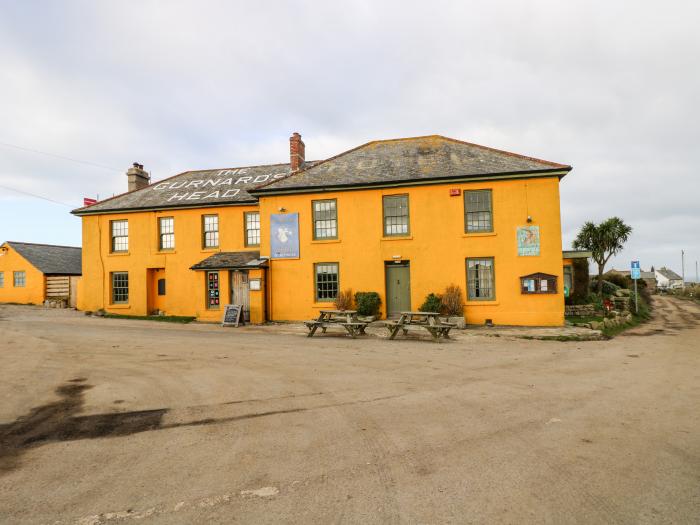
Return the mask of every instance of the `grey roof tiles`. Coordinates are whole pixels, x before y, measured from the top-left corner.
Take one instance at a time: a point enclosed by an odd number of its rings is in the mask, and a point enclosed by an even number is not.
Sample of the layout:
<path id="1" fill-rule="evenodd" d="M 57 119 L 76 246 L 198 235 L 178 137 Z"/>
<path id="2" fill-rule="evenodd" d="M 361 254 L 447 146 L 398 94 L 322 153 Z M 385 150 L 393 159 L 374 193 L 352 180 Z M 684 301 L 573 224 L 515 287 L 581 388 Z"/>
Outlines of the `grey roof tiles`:
<path id="1" fill-rule="evenodd" d="M 78 247 L 73 247 L 17 242 L 8 240 L 7 244 L 20 254 L 24 258 L 40 271 L 45 274 L 76 275 L 82 275 L 82 270 L 81 258 L 82 250 Z"/>
<path id="2" fill-rule="evenodd" d="M 119 195 L 73 211 L 77 215 L 185 207 L 256 204 L 258 195 L 290 191 L 319 191 L 371 185 L 385 185 L 426 184 L 447 180 L 530 174 L 556 174 L 560 177 L 570 170 L 570 166 L 524 156 L 436 135 L 420 137 L 373 141 L 323 161 L 307 161 L 302 170 L 292 173 L 288 163 L 226 169 L 190 171 L 154 183 L 142 189 Z"/>
<path id="3" fill-rule="evenodd" d="M 278 180 L 266 183 L 250 193 L 257 195 L 295 189 L 323 189 L 394 183 L 428 183 L 436 180 L 537 172 L 569 172 L 570 166 L 532 158 L 436 135 L 423 137 L 376 141 L 371 142 Z"/>
<path id="4" fill-rule="evenodd" d="M 78 215 L 107 212 L 140 210 L 144 209 L 189 207 L 240 204 L 255 204 L 258 200 L 247 191 L 273 179 L 282 177 L 290 173 L 289 164 L 275 164 L 270 165 L 225 169 L 190 171 L 156 182 L 144 188 L 126 193 L 101 201 L 93 205 L 72 211 Z"/>
<path id="5" fill-rule="evenodd" d="M 194 270 L 240 269 L 264 267 L 267 263 L 267 259 L 260 259 L 260 251 L 242 251 L 240 252 L 217 252 L 191 267 Z"/>

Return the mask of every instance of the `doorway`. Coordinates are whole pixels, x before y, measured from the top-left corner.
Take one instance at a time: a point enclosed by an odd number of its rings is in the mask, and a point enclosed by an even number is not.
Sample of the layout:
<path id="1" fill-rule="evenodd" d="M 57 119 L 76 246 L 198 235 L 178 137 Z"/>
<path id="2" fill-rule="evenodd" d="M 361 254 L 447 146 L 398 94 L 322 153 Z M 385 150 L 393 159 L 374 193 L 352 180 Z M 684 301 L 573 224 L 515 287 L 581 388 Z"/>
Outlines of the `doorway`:
<path id="1" fill-rule="evenodd" d="M 152 268 L 148 270 L 148 296 L 147 300 L 148 304 L 148 314 L 161 313 L 165 312 L 166 300 L 166 288 L 165 269 L 158 269 Z"/>
<path id="2" fill-rule="evenodd" d="M 386 295 L 387 317 L 396 317 L 403 311 L 411 311 L 410 282 L 410 266 L 408 261 L 403 261 L 399 263 L 391 262 L 387 262 L 385 267 L 386 279 Z"/>
<path id="3" fill-rule="evenodd" d="M 243 319 L 246 323 L 250 321 L 250 305 L 249 280 L 248 271 L 244 270 L 235 270 L 231 272 L 231 304 L 235 304 L 242 305 L 242 311 Z"/>

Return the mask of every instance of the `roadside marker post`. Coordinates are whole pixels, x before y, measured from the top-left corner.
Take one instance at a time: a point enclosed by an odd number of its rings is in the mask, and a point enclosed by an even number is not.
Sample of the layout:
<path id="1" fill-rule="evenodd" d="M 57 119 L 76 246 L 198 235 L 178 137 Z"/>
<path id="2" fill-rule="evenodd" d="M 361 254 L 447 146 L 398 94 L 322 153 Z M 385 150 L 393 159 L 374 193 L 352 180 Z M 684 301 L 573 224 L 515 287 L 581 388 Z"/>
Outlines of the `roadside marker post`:
<path id="1" fill-rule="evenodd" d="M 634 280 L 635 302 L 635 313 L 638 314 L 638 300 L 637 281 L 641 276 L 641 272 L 640 265 L 639 261 L 631 261 L 631 268 L 630 277 Z"/>

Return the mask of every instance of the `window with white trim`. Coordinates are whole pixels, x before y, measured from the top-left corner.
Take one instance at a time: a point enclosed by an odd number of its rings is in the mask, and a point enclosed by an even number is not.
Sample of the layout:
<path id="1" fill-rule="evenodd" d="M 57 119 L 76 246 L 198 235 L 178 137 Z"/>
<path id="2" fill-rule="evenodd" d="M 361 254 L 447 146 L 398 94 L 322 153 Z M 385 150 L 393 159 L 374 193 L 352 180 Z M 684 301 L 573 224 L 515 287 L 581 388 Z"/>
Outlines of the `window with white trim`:
<path id="1" fill-rule="evenodd" d="M 246 212 L 244 217 L 245 223 L 245 246 L 260 246 L 260 216 L 259 212 Z"/>
<path id="2" fill-rule="evenodd" d="M 159 220 L 159 250 L 173 250 L 175 247 L 174 224 L 174 217 L 161 217 Z"/>
<path id="3" fill-rule="evenodd" d="M 218 248 L 219 244 L 219 219 L 218 215 L 202 215 L 203 239 L 203 248 Z"/>
<path id="4" fill-rule="evenodd" d="M 312 201 L 313 219 L 314 230 L 313 231 L 313 238 L 317 240 L 328 239 L 337 239 L 338 235 L 337 228 L 337 208 L 336 199 L 330 199 L 326 200 L 316 200 Z"/>
<path id="5" fill-rule="evenodd" d="M 111 222 L 111 252 L 127 252 L 129 248 L 128 239 L 128 220 L 116 220 Z"/>
<path id="6" fill-rule="evenodd" d="M 112 278 L 112 304 L 128 304 L 129 300 L 129 281 L 128 272 L 112 272 L 111 276 Z"/>
<path id="7" fill-rule="evenodd" d="M 384 236 L 400 236 L 409 234 L 409 218 L 408 195 L 392 195 L 383 197 L 383 209 L 384 231 Z"/>

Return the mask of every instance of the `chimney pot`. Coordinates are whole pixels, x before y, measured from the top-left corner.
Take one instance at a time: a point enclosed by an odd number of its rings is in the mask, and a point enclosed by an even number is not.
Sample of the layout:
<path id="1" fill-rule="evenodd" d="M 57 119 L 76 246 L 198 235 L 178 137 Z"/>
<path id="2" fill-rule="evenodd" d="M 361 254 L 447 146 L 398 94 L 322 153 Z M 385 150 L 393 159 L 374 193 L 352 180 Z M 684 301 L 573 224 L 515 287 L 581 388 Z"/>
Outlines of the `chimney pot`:
<path id="1" fill-rule="evenodd" d="M 301 136 L 298 132 L 294 132 L 290 138 L 290 167 L 292 172 L 298 171 L 304 167 L 305 159 L 305 145 L 301 138 Z"/>

